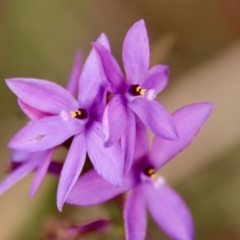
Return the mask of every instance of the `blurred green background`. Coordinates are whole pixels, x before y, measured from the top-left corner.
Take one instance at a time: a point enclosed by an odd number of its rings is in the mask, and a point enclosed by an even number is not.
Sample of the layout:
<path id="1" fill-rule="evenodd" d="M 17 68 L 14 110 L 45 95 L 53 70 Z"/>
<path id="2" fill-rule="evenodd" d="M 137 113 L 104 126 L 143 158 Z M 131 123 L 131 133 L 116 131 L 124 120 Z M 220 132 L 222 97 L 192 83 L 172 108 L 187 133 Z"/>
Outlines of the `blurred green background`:
<path id="1" fill-rule="evenodd" d="M 64 85 L 68 79 L 76 50 L 80 48 L 85 58 L 91 48 L 90 44 L 104 31 L 110 39 L 112 51 L 121 63 L 122 42 L 127 31 L 134 22 L 142 18 L 146 21 L 151 47 L 151 64 L 161 63 L 169 64 L 171 73 L 169 86 L 159 97 L 160 102 L 171 112 L 184 105 L 199 101 L 213 101 L 216 105 L 211 118 L 190 147 L 163 168 L 162 174 L 166 179 L 183 197 L 191 210 L 195 221 L 196 239 L 226 240 L 240 239 L 240 114 L 240 40 L 240 0 L 100 0 L 47 0 L 1 0 L 0 5 L 0 107 L 0 142 L 1 152 L 0 165 L 3 170 L 11 152 L 5 147 L 12 135 L 27 121 L 17 105 L 16 98 L 5 85 L 4 79 L 14 77 L 30 77 L 51 80 Z M 79 224 L 102 217 L 113 220 L 110 230 L 104 234 L 86 236 L 82 239 L 123 239 L 122 212 L 113 201 L 101 206 L 84 209 L 67 206 L 62 214 L 57 213 L 55 199 L 57 179 L 48 176 L 34 199 L 28 199 L 28 192 L 32 175 L 29 176 L 0 197 L 0 240 L 18 240 L 43 239 L 52 219 Z M 149 217 L 148 240 L 167 239 Z M 0 181 L 7 175 L 1 170 Z"/>

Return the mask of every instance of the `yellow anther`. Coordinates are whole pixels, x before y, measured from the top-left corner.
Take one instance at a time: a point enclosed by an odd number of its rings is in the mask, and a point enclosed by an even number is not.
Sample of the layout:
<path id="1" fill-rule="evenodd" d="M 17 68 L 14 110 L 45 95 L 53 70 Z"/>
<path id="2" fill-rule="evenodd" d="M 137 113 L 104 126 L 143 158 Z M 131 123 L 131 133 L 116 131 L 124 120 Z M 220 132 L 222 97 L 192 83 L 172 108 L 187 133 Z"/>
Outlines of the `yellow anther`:
<path id="1" fill-rule="evenodd" d="M 146 89 L 142 89 L 139 91 L 140 95 L 144 95 L 146 93 Z"/>
<path id="2" fill-rule="evenodd" d="M 155 173 L 154 169 L 149 169 L 148 172 L 149 175 L 153 174 L 154 173 Z"/>
<path id="3" fill-rule="evenodd" d="M 140 92 L 141 91 L 141 87 L 139 86 L 136 87 L 136 92 Z"/>
<path id="4" fill-rule="evenodd" d="M 143 89 L 139 86 L 136 87 L 136 93 L 137 91 L 140 95 L 144 95 L 146 93 L 146 89 Z"/>
<path id="5" fill-rule="evenodd" d="M 157 176 L 157 175 L 154 169 L 149 169 L 148 171 L 148 175 L 152 178 L 156 178 Z"/>
<path id="6" fill-rule="evenodd" d="M 155 173 L 152 173 L 150 177 L 153 179 L 158 177 L 159 176 Z"/>
<path id="7" fill-rule="evenodd" d="M 70 114 L 72 118 L 80 119 L 84 119 L 88 117 L 88 114 L 86 110 L 84 109 L 78 109 L 75 111 L 71 111 Z"/>
<path id="8" fill-rule="evenodd" d="M 76 112 L 71 111 L 70 113 L 73 118 L 75 118 L 77 116 Z"/>

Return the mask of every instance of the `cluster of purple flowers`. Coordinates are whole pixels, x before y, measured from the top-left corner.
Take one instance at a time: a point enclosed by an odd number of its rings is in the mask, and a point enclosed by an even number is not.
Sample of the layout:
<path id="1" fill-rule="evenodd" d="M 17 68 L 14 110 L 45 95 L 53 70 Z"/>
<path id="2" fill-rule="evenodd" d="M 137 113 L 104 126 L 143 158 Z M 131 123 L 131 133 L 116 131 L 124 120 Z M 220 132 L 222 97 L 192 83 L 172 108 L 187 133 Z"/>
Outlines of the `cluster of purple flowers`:
<path id="1" fill-rule="evenodd" d="M 111 53 L 107 37 L 103 33 L 93 45 L 93 47 L 80 72 L 81 54 L 77 52 L 71 76 L 66 89 L 52 82 L 44 80 L 21 78 L 6 79 L 7 86 L 17 95 L 19 105 L 30 120 L 10 141 L 8 147 L 13 150 L 11 160 L 15 168 L 12 172 L 0 185 L 0 193 L 2 193 L 20 179 L 30 172 L 36 170 L 29 193 L 31 197 L 35 194 L 47 172 L 52 172 L 60 176 L 57 192 L 57 207 L 61 211 L 64 203 L 85 206 L 99 204 L 129 190 L 124 207 L 124 215 L 126 234 L 126 238 L 130 240 L 140 240 L 145 238 L 146 232 L 146 208 L 162 230 L 173 239 L 189 240 L 194 238 L 194 229 L 191 215 L 185 204 L 175 191 L 171 189 L 157 171 L 171 159 L 189 145 L 208 118 L 213 108 L 213 104 L 206 102 L 191 104 L 183 107 L 170 115 L 167 111 L 155 98 L 167 85 L 169 72 L 168 67 L 164 65 L 157 65 L 149 69 L 150 54 L 148 37 L 144 21 L 140 20 L 133 25 L 128 31 L 123 44 L 122 56 L 125 74 L 123 74 L 117 62 Z M 60 146 L 70 144 L 69 151 L 63 163 L 55 162 L 52 157 L 54 151 Z M 94 168 L 80 176 L 87 154 Z M 149 147 L 146 128 L 150 129 L 155 135 L 151 149 Z M 78 101 L 74 98 L 76 94 Z"/>

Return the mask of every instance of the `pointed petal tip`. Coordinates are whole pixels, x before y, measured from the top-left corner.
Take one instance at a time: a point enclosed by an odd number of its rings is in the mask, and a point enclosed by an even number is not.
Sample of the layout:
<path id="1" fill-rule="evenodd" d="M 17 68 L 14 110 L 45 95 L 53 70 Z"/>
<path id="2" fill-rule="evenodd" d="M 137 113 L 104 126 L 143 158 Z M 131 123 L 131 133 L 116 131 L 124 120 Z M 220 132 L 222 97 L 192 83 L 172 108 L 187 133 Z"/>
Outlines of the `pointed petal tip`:
<path id="1" fill-rule="evenodd" d="M 103 38 L 107 39 L 107 35 L 103 32 L 102 32 L 99 37 L 99 39 Z"/>
<path id="2" fill-rule="evenodd" d="M 107 47 L 106 45 L 105 41 L 106 42 L 108 43 L 108 39 L 105 33 L 101 33 L 98 40 L 96 41 L 94 41 L 90 43 L 93 48 L 97 49 L 99 45 L 104 47 L 104 48 L 108 49 L 108 45 Z"/>
<path id="3" fill-rule="evenodd" d="M 134 29 L 137 28 L 142 29 L 146 29 L 146 24 L 144 20 L 145 19 L 141 19 L 139 20 L 132 25 L 129 30 L 129 31 Z"/>
<path id="4" fill-rule="evenodd" d="M 5 82 L 7 83 L 12 81 L 16 78 L 5 78 Z"/>
<path id="5" fill-rule="evenodd" d="M 214 109 L 215 105 L 213 102 L 197 102 L 199 103 L 194 103 L 187 106 L 185 107 L 189 107 L 188 106 L 193 108 L 196 107 L 198 108 L 198 111 L 203 111 L 203 115 L 204 113 L 207 118 L 208 118 Z"/>
<path id="6" fill-rule="evenodd" d="M 143 19 L 141 19 L 139 20 L 132 25 L 138 25 L 136 24 L 143 25 L 145 26 L 145 20 Z"/>
<path id="7" fill-rule="evenodd" d="M 206 116 L 206 120 L 209 118 L 215 107 L 215 104 L 212 102 L 205 102 L 201 103 L 197 103 L 197 104 L 202 105 L 203 108 L 206 108 L 202 110 L 205 110 Z"/>
<path id="8" fill-rule="evenodd" d="M 172 127 L 173 128 L 171 132 L 168 133 L 168 135 L 162 136 L 160 137 L 162 138 L 173 141 L 178 141 L 179 139 L 179 135 L 176 127 L 175 126 L 174 124 Z"/>
<path id="9" fill-rule="evenodd" d="M 10 89 L 11 89 L 11 85 L 12 85 L 13 78 L 7 78 L 6 77 L 5 82 Z"/>
<path id="10" fill-rule="evenodd" d="M 159 168 L 163 166 L 175 156 L 184 150 L 194 139 L 198 133 L 210 116 L 215 104 L 211 102 L 202 102 L 190 104 L 179 109 L 172 114 L 175 124 L 178 130 L 179 138 L 178 142 L 170 141 L 165 141 L 165 139 L 160 138 L 156 136 L 154 139 L 151 152 L 150 154 L 150 158 L 155 167 Z"/>
<path id="11" fill-rule="evenodd" d="M 13 82 L 18 82 L 20 79 L 20 81 L 28 78 L 5 78 L 5 81 L 9 88 L 12 88 L 9 86 L 11 86 L 15 83 Z"/>
<path id="12" fill-rule="evenodd" d="M 176 128 L 175 129 L 174 133 L 173 131 L 172 140 L 174 141 L 178 141 L 179 139 L 179 135 Z"/>
<path id="13" fill-rule="evenodd" d="M 63 210 L 63 204 L 57 204 L 57 208 L 59 211 L 60 212 L 64 211 Z"/>
<path id="14" fill-rule="evenodd" d="M 212 112 L 215 106 L 216 105 L 212 102 L 205 102 L 207 108 L 207 105 L 209 110 L 211 112 Z"/>
<path id="15" fill-rule="evenodd" d="M 57 210 L 58 208 L 59 212 L 62 212 L 63 208 L 63 207 L 65 200 L 63 200 L 61 196 L 57 193 Z"/>
<path id="16" fill-rule="evenodd" d="M 60 177 L 57 192 L 57 206 L 59 210 L 60 211 L 61 211 L 69 193 L 77 180 L 82 170 L 85 161 L 86 153 L 86 149 L 84 141 L 85 141 L 84 137 L 85 137 L 83 133 L 75 136 L 73 140 L 69 151 L 63 166 Z"/>
<path id="17" fill-rule="evenodd" d="M 116 175 L 114 179 L 107 179 L 109 182 L 118 187 L 121 187 L 123 184 L 123 168 L 120 174 L 115 172 Z"/>
<path id="18" fill-rule="evenodd" d="M 123 176 L 119 179 L 118 179 L 115 185 L 119 187 L 121 187 L 123 184 Z"/>

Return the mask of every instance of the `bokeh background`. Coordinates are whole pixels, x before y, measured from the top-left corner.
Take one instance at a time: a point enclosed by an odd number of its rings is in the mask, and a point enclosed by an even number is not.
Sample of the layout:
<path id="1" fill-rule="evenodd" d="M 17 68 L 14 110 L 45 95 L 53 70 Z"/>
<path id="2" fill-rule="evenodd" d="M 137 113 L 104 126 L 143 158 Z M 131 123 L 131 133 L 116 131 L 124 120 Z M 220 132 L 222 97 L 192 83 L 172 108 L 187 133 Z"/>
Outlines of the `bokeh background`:
<path id="1" fill-rule="evenodd" d="M 162 63 L 170 65 L 171 74 L 169 85 L 159 97 L 162 104 L 171 112 L 186 104 L 201 101 L 211 101 L 215 103 L 215 109 L 211 117 L 191 146 L 162 169 L 161 173 L 165 178 L 183 197 L 191 210 L 195 221 L 196 239 L 203 240 L 223 240 L 240 239 L 240 79 L 240 0 L 87 0 L 34 0 L 1 0 L 0 7 L 0 144 L 1 151 L 0 164 L 0 181 L 8 174 L 4 172 L 10 153 L 6 146 L 11 136 L 28 121 L 18 107 L 14 94 L 6 86 L 3 79 L 13 77 L 31 77 L 51 80 L 64 85 L 68 79 L 76 49 L 81 49 L 85 58 L 91 48 L 90 42 L 94 41 L 102 31 L 109 36 L 113 53 L 121 62 L 121 48 L 126 31 L 136 21 L 143 18 L 147 25 L 151 46 L 151 64 Z M 80 239 L 124 239 L 124 231 L 122 223 L 121 198 L 97 207 L 81 208 L 66 206 L 62 214 L 57 212 L 55 202 L 57 179 L 48 175 L 34 199 L 27 198 L 32 176 L 28 176 L 0 197 L 0 240 L 19 240 L 46 239 L 47 233 L 55 226 L 61 230 L 63 224 L 82 224 L 100 218 L 111 220 L 110 228 L 102 234 L 88 234 Z M 149 217 L 148 240 L 168 239 Z"/>

